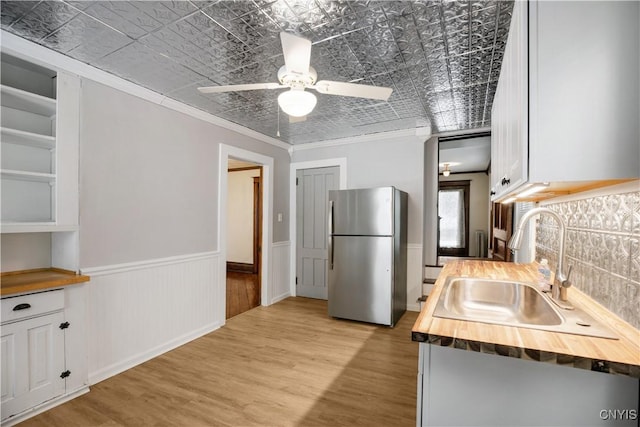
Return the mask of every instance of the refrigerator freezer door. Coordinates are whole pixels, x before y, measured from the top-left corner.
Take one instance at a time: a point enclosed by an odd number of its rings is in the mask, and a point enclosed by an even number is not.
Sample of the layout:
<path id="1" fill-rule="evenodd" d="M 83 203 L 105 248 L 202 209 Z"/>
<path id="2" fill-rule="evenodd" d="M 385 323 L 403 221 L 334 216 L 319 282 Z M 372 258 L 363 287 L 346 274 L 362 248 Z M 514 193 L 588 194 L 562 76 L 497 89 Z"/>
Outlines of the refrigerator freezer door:
<path id="1" fill-rule="evenodd" d="M 329 268 L 328 309 L 330 316 L 373 323 L 388 325 L 392 325 L 393 261 L 393 237 L 353 236 L 333 236 L 334 265 L 333 269 Z"/>
<path id="2" fill-rule="evenodd" d="M 388 236 L 393 234 L 394 227 L 393 216 L 394 190 L 392 186 L 382 188 L 329 191 L 329 200 L 333 210 L 330 214 L 332 221 L 330 228 L 333 234 L 338 235 L 375 235 Z"/>

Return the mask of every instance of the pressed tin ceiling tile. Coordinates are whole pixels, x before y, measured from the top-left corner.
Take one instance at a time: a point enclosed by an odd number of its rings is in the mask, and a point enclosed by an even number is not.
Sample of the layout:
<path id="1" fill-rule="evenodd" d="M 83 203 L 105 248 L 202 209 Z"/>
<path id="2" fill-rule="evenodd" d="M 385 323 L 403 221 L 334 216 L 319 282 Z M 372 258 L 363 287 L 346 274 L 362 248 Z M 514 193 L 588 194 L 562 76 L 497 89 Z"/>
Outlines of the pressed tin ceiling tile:
<path id="1" fill-rule="evenodd" d="M 510 21 L 512 1 L 404 1 L 288 0 L 141 1 L 58 1 L 1 1 L 2 29 L 98 67 L 167 96 L 275 138 L 278 126 L 277 90 L 202 95 L 195 89 L 199 86 L 267 82 L 275 82 L 277 71 L 284 63 L 279 38 L 280 31 L 292 32 L 312 40 L 311 65 L 316 69 L 319 79 L 356 82 L 390 87 L 394 90 L 388 102 L 317 94 L 318 106 L 303 123 L 289 123 L 285 113 L 280 114 L 280 140 L 295 144 L 431 124 L 433 132 L 489 127 L 491 105 L 495 91 Z"/>

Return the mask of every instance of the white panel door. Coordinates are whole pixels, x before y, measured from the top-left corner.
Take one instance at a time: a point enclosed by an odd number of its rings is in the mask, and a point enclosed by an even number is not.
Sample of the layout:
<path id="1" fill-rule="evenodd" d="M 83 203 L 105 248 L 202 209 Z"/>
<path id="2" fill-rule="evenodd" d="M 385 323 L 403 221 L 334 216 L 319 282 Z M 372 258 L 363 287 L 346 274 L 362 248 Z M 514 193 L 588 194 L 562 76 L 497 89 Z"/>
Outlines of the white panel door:
<path id="1" fill-rule="evenodd" d="M 297 171 L 296 216 L 297 231 L 296 276 L 296 295 L 306 297 L 321 299 L 328 299 L 326 271 L 328 234 L 327 236 L 328 191 L 338 189 L 339 183 L 339 167 L 327 167 L 301 170 Z"/>
<path id="2" fill-rule="evenodd" d="M 64 331 L 58 327 L 64 320 L 63 311 L 47 315 L 3 325 L 1 342 L 2 370 L 2 395 L 1 410 L 3 419 L 21 412 L 25 410 L 64 393 L 65 387 L 65 381 L 61 376 L 65 366 L 64 357 Z"/>

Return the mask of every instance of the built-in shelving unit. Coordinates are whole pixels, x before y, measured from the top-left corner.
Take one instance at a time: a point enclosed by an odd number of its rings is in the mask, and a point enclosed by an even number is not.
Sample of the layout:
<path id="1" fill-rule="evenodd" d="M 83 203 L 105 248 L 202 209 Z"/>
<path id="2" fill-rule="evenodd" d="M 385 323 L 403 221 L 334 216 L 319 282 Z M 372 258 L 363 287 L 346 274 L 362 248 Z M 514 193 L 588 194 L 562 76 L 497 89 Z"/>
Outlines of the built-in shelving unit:
<path id="1" fill-rule="evenodd" d="M 9 179 L 25 181 L 39 182 L 54 183 L 55 181 L 55 174 L 45 173 L 32 172 L 16 170 L 12 170 L 2 169 L 1 174 L 3 179 Z"/>
<path id="2" fill-rule="evenodd" d="M 56 221 L 56 126 L 57 104 L 56 72 L 16 60 L 3 55 L 2 83 L 0 87 L 0 93 L 2 112 L 0 134 L 2 160 L 0 172 L 2 187 L 2 219 L 3 231 L 11 231 L 12 226 L 29 224 L 39 230 L 36 225 L 54 225 Z"/>
<path id="3" fill-rule="evenodd" d="M 1 233 L 50 232 L 61 231 L 65 232 L 78 230 L 78 186 L 79 100 L 79 79 L 75 76 L 43 67 L 3 53 L 1 57 L 2 68 L 0 89 L 1 109 L 0 125 L 1 157 L 0 173 L 1 183 Z"/>
<path id="4" fill-rule="evenodd" d="M 0 133 L 2 142 L 9 144 L 21 145 L 26 146 L 45 149 L 54 149 L 56 138 L 52 136 L 46 135 L 9 128 L 0 128 Z"/>
<path id="5" fill-rule="evenodd" d="M 47 117 L 53 117 L 56 113 L 56 100 L 51 98 L 3 84 L 0 87 L 0 93 L 2 97 L 1 105 L 6 107 L 36 114 Z"/>

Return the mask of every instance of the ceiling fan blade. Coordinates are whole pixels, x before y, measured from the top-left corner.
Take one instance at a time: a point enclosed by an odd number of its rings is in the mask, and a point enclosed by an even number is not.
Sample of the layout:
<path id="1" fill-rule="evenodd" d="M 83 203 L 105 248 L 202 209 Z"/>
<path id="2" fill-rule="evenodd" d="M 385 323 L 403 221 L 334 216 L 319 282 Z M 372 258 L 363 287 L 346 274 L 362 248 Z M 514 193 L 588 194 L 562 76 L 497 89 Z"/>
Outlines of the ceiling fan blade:
<path id="1" fill-rule="evenodd" d="M 216 93 L 227 92 L 242 91 L 264 89 L 274 89 L 286 87 L 277 83 L 258 83 L 254 84 L 250 84 L 232 85 L 221 86 L 199 87 L 198 90 L 202 93 Z"/>
<path id="2" fill-rule="evenodd" d="M 385 101 L 389 98 L 392 92 L 392 88 L 343 82 L 327 81 L 320 81 L 310 88 L 312 88 L 321 93 L 332 95 L 337 95 L 373 99 Z"/>
<path id="3" fill-rule="evenodd" d="M 289 123 L 295 123 L 302 122 L 306 121 L 307 117 L 308 116 L 303 116 L 299 117 L 289 116 Z"/>
<path id="4" fill-rule="evenodd" d="M 286 69 L 289 73 L 304 74 L 309 72 L 311 49 L 311 41 L 301 37 L 285 32 L 281 32 L 280 35 Z"/>

